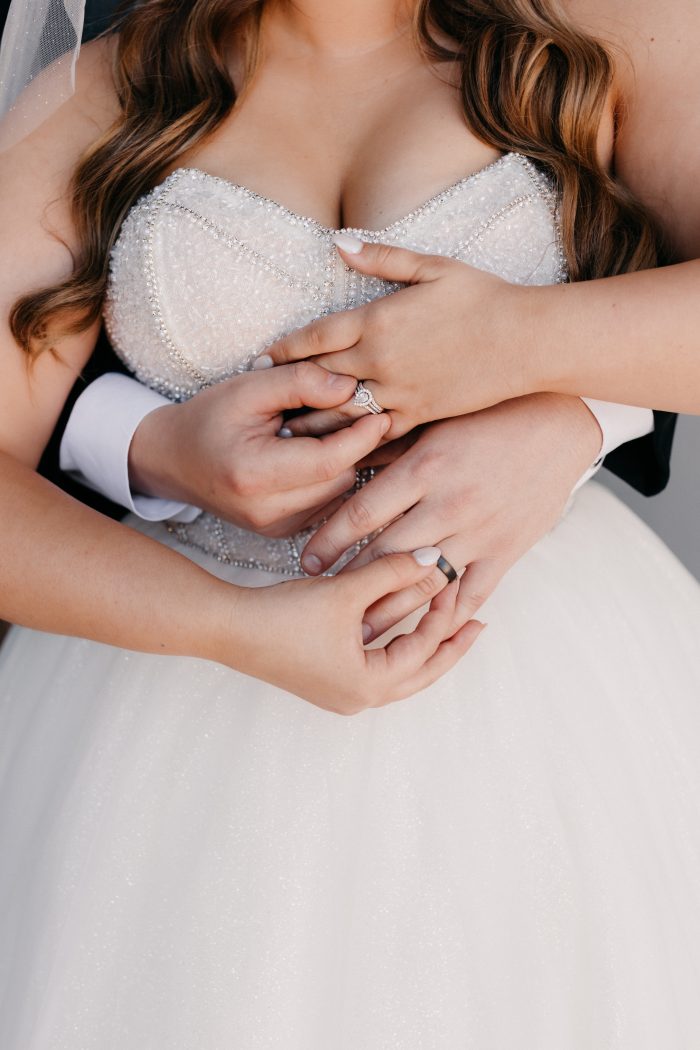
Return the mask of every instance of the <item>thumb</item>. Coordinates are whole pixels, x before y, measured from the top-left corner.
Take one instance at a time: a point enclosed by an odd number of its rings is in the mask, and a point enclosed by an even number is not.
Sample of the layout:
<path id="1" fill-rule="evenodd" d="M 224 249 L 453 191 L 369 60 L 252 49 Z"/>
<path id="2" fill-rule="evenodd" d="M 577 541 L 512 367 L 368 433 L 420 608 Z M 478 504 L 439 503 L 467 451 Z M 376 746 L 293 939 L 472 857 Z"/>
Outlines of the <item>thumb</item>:
<path id="1" fill-rule="evenodd" d="M 381 598 L 415 584 L 427 577 L 432 573 L 441 555 L 440 549 L 436 547 L 425 547 L 410 553 L 404 553 L 385 555 L 359 568 L 345 572 L 339 577 L 352 587 L 355 595 L 361 598 L 363 611 Z"/>
<path id="2" fill-rule="evenodd" d="M 255 414 L 276 415 L 283 411 L 307 407 L 322 409 L 337 407 L 351 398 L 358 381 L 352 377 L 333 373 L 310 361 L 299 361 L 294 363 L 263 371 L 259 370 L 248 373 L 251 389 L 248 393 L 248 406 Z"/>
<path id="3" fill-rule="evenodd" d="M 445 261 L 443 257 L 413 251 L 384 244 L 369 243 L 344 233 L 334 234 L 333 240 L 340 252 L 344 261 L 355 270 L 391 281 L 407 284 L 413 284 L 436 279 L 444 266 Z"/>

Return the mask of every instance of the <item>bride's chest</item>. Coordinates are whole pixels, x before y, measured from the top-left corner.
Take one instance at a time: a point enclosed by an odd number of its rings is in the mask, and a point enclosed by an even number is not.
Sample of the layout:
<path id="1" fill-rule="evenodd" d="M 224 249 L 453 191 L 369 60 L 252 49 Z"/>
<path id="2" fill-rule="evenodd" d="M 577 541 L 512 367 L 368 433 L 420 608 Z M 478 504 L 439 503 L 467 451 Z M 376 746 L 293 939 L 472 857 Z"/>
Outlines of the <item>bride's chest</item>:
<path id="1" fill-rule="evenodd" d="M 243 370 L 274 340 L 323 314 L 359 305 L 396 290 L 397 286 L 350 270 L 341 260 L 331 239 L 336 231 L 245 188 L 194 169 L 179 169 L 131 209 L 112 254 L 105 317 L 114 348 L 140 379 L 174 399 L 186 398 L 205 386 Z M 474 175 L 461 179 L 383 229 L 354 231 L 364 239 L 399 245 L 418 251 L 452 256 L 516 282 L 546 284 L 564 278 L 556 219 L 556 201 L 548 183 L 527 159 L 511 153 Z"/>

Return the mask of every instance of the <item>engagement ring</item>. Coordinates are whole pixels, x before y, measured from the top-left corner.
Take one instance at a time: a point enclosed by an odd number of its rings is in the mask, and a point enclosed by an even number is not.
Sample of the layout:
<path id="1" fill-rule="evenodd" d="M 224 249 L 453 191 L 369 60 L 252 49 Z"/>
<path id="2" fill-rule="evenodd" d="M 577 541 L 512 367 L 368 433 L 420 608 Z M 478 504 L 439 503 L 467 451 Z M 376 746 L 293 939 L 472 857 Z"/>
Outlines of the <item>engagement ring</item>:
<path id="1" fill-rule="evenodd" d="M 384 410 L 375 399 L 369 389 L 365 387 L 362 381 L 358 381 L 352 401 L 354 405 L 361 407 L 374 414 L 381 414 Z"/>

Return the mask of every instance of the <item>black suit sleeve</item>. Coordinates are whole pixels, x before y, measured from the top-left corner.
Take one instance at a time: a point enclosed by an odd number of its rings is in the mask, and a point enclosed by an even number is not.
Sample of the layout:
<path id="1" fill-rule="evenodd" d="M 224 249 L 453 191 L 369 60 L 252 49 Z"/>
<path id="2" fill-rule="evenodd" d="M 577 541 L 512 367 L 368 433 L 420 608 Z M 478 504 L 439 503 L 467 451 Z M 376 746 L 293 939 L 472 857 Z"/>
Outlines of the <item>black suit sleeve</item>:
<path id="1" fill-rule="evenodd" d="M 604 466 L 642 494 L 648 496 L 656 495 L 664 489 L 669 482 L 671 452 L 677 418 L 676 414 L 663 411 L 654 411 L 655 426 L 653 432 L 622 445 L 608 454 L 604 461 Z"/>

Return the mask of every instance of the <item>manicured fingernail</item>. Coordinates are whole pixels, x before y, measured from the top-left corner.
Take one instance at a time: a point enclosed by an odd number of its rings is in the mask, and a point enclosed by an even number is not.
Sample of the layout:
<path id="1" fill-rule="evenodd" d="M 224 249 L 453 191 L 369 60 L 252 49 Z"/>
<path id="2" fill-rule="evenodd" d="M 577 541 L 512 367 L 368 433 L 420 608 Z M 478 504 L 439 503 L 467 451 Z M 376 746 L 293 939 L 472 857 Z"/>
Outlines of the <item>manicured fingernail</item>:
<path id="1" fill-rule="evenodd" d="M 262 354 L 253 362 L 252 367 L 253 370 L 261 370 L 270 368 L 274 366 L 274 362 L 271 356 L 266 354 Z"/>
<path id="2" fill-rule="evenodd" d="M 332 239 L 336 246 L 349 254 L 359 254 L 362 250 L 364 246 L 364 242 L 358 238 L 342 233 L 335 233 Z"/>
<path id="3" fill-rule="evenodd" d="M 436 565 L 441 555 L 441 550 L 437 547 L 425 547 L 414 551 L 413 554 L 414 558 L 419 565 L 423 566 Z"/>
<path id="4" fill-rule="evenodd" d="M 321 560 L 316 556 L 312 554 L 302 556 L 302 565 L 305 571 L 310 575 L 316 575 L 321 572 L 322 566 Z"/>
<path id="5" fill-rule="evenodd" d="M 363 622 L 362 627 L 362 633 L 363 641 L 365 644 L 371 639 L 373 632 L 371 625 Z"/>
<path id="6" fill-rule="evenodd" d="M 278 437 L 283 438 L 290 438 L 294 436 L 292 430 L 285 426 L 283 426 L 278 432 Z"/>

